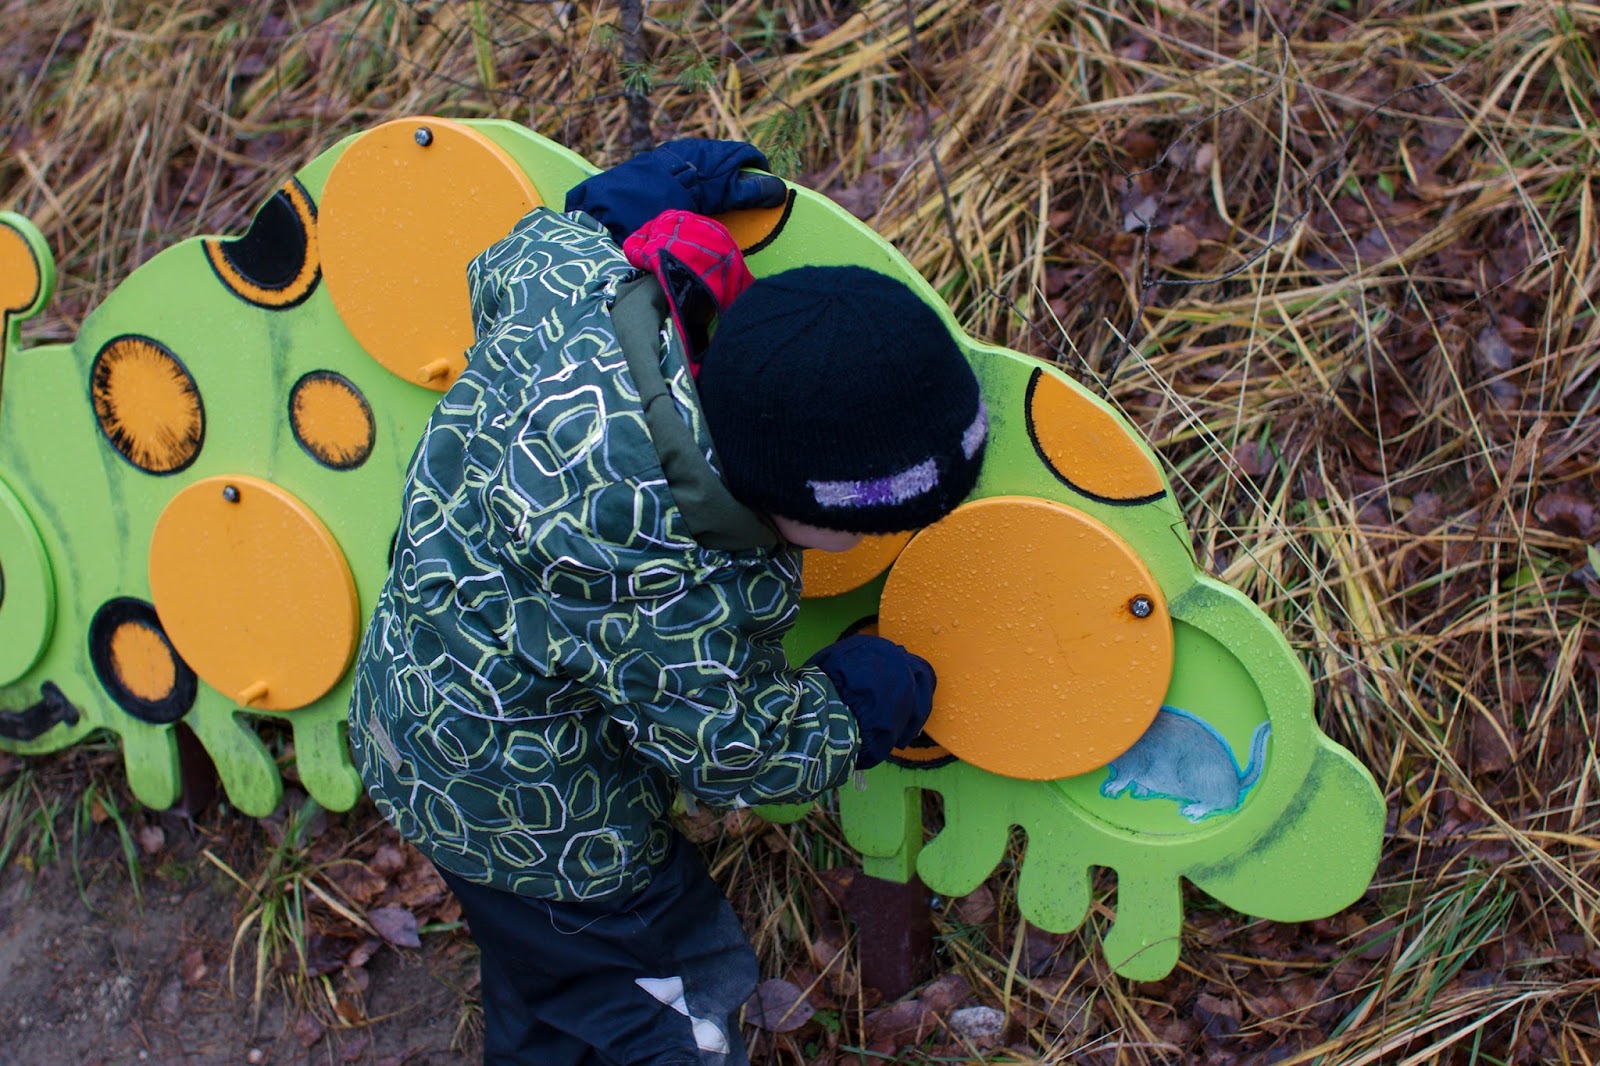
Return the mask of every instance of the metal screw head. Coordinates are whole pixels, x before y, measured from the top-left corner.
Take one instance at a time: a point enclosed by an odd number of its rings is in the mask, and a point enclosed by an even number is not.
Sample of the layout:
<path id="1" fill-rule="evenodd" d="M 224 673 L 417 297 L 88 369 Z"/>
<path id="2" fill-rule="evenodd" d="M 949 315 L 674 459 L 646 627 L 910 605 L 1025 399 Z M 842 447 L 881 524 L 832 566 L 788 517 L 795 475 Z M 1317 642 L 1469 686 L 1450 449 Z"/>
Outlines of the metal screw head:
<path id="1" fill-rule="evenodd" d="M 1154 605 L 1150 597 L 1141 594 L 1133 597 L 1128 604 L 1129 609 L 1135 618 L 1143 619 L 1148 617 L 1153 613 Z"/>
<path id="2" fill-rule="evenodd" d="M 414 139 L 419 146 L 427 147 L 433 142 L 433 134 L 430 128 L 426 126 L 419 126 L 414 133 Z"/>
<path id="3" fill-rule="evenodd" d="M 222 493 L 225 500 L 230 503 L 237 503 L 240 498 L 240 494 L 239 489 L 232 484 L 224 486 Z"/>

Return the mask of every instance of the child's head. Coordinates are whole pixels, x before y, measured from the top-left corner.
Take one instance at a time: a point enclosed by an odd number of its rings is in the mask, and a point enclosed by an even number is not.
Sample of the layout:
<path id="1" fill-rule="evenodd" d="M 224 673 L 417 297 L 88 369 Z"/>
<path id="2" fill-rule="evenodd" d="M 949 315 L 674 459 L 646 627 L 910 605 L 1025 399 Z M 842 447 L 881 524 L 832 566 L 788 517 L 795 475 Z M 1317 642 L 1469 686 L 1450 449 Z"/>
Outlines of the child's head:
<path id="1" fill-rule="evenodd" d="M 703 409 L 731 492 L 744 503 L 779 519 L 780 532 L 796 542 L 816 530 L 868 534 L 920 528 L 950 513 L 973 488 L 981 463 L 988 424 L 976 377 L 939 315 L 899 280 L 859 267 L 804 267 L 758 280 L 727 309 L 704 356 L 698 383 Z"/>

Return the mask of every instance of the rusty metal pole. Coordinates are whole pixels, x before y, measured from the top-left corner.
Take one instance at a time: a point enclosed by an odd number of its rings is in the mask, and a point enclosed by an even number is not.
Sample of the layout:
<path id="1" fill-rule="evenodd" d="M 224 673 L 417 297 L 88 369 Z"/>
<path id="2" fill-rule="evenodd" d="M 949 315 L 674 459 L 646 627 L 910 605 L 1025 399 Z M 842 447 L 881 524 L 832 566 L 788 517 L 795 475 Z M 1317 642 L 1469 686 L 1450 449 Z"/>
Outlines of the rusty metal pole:
<path id="1" fill-rule="evenodd" d="M 898 999 L 931 976 L 933 967 L 932 926 L 928 890 L 914 874 L 906 884 L 863 874 L 855 876 L 844 901 L 845 910 L 858 929 L 862 985 L 878 990 L 886 1000 Z"/>

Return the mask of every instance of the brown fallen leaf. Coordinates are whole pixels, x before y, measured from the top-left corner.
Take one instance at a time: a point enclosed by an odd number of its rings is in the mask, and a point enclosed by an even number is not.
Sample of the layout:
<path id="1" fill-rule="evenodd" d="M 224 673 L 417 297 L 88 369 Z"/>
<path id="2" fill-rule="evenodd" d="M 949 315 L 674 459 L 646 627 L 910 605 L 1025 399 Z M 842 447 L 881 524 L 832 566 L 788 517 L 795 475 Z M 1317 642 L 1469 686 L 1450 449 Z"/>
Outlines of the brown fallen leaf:
<path id="1" fill-rule="evenodd" d="M 184 953 L 179 966 L 179 975 L 186 986 L 193 987 L 203 979 L 208 971 L 201 948 L 197 947 L 191 947 Z"/>
<path id="2" fill-rule="evenodd" d="M 387 941 L 398 946 L 416 948 L 421 946 L 416 917 L 409 909 L 399 906 L 383 906 L 368 912 L 368 918 L 375 930 Z"/>
<path id="3" fill-rule="evenodd" d="M 387 877 L 391 877 L 406 868 L 408 864 L 405 852 L 400 847 L 388 844 L 380 846 L 374 856 L 367 864 L 375 873 Z"/>
<path id="4" fill-rule="evenodd" d="M 1515 760 L 1520 741 L 1519 731 L 1505 716 L 1487 710 L 1473 721 L 1471 731 L 1471 771 L 1475 774 L 1489 774 L 1500 773 L 1510 768 Z"/>
<path id="5" fill-rule="evenodd" d="M 1182 223 L 1168 226 L 1154 236 L 1153 243 L 1157 253 L 1156 260 L 1161 265 L 1176 265 L 1189 259 L 1195 255 L 1199 247 L 1197 237 Z"/>
<path id="6" fill-rule="evenodd" d="M 769 824 L 758 816 L 753 809 L 741 808 L 724 813 L 722 817 L 723 828 L 729 837 L 739 839 L 769 829 Z"/>
<path id="7" fill-rule="evenodd" d="M 342 979 L 347 987 L 359 995 L 365 995 L 370 988 L 371 976 L 364 967 L 347 966 L 341 974 Z"/>
<path id="8" fill-rule="evenodd" d="M 356 938 L 348 936 L 313 933 L 306 937 L 304 967 L 307 976 L 318 976 L 336 972 L 347 965 L 347 959 L 356 946 Z"/>
<path id="9" fill-rule="evenodd" d="M 1074 956 L 1070 946 L 1072 942 L 1070 934 L 1052 933 L 1030 924 L 1025 929 L 1022 962 L 1024 972 L 1032 978 L 1055 973 L 1072 968 Z"/>
<path id="10" fill-rule="evenodd" d="M 359 863 L 341 863 L 331 868 L 330 875 L 340 889 L 352 902 L 363 906 L 378 898 L 389 885 L 389 877 Z"/>
<path id="11" fill-rule="evenodd" d="M 1159 202 L 1154 195 L 1145 195 L 1141 197 L 1129 197 L 1125 199 L 1125 211 L 1122 225 L 1125 232 L 1134 232 L 1152 227 L 1155 223 L 1159 209 Z"/>
<path id="12" fill-rule="evenodd" d="M 718 813 L 705 808 L 701 808 L 692 814 L 684 814 L 676 819 L 677 827 L 690 842 L 697 844 L 708 844 L 717 839 L 722 831 L 722 821 Z"/>
<path id="13" fill-rule="evenodd" d="M 400 874 L 393 887 L 393 901 L 410 908 L 418 909 L 441 902 L 449 896 L 449 891 L 436 869 L 431 863 L 422 862 Z"/>
<path id="14" fill-rule="evenodd" d="M 744 1019 L 746 1023 L 770 1032 L 791 1032 L 806 1024 L 813 1016 L 814 1010 L 799 987 L 783 979 L 769 979 L 761 983 L 745 1005 Z"/>
<path id="15" fill-rule="evenodd" d="M 347 965 L 351 967 L 362 967 L 371 959 L 381 945 L 382 941 L 368 937 L 348 956 Z"/>
<path id="16" fill-rule="evenodd" d="M 955 901 L 953 911 L 955 918 L 965 925 L 981 925 L 993 918 L 996 911 L 996 902 L 992 891 L 987 884 L 980 886 L 969 894 Z"/>
<path id="17" fill-rule="evenodd" d="M 1241 1013 L 1238 1004 L 1229 999 L 1202 993 L 1196 1000 L 1193 1013 L 1196 1020 L 1200 1022 L 1207 1034 L 1213 1036 L 1231 1036 L 1239 1031 Z"/>
<path id="18" fill-rule="evenodd" d="M 845 961 L 845 946 L 842 938 L 820 934 L 809 943 L 811 960 L 818 970 L 824 972 L 842 967 Z"/>
<path id="19" fill-rule="evenodd" d="M 461 921 L 463 913 L 459 901 L 452 895 L 439 904 L 435 912 L 435 921 L 445 924 L 453 924 Z"/>
<path id="20" fill-rule="evenodd" d="M 912 999 L 896 1003 L 868 1014 L 863 1023 L 868 1051 L 883 1054 L 893 1054 L 904 1046 L 921 1041 L 937 1024 L 933 1013 L 919 1000 Z"/>
<path id="21" fill-rule="evenodd" d="M 308 1013 L 300 1016 L 293 1025 L 292 1031 L 297 1041 L 302 1048 L 309 1049 L 322 1039 L 325 1033 L 325 1026 L 313 1016 Z"/>
<path id="22" fill-rule="evenodd" d="M 1142 164 L 1148 163 L 1156 158 L 1163 145 L 1155 136 L 1144 130 L 1132 130 L 1123 137 L 1123 146 L 1132 158 Z"/>
<path id="23" fill-rule="evenodd" d="M 359 1003 L 340 995 L 335 1001 L 334 1006 L 335 1014 L 349 1026 L 358 1026 L 364 1024 L 367 1020 L 366 1014 Z M 346 1057 L 344 1061 L 354 1061 Z"/>
<path id="24" fill-rule="evenodd" d="M 836 867 L 818 871 L 817 876 L 819 887 L 813 895 L 819 909 L 837 913 L 843 905 L 851 886 L 860 872 L 859 868 L 849 867 Z"/>
<path id="25" fill-rule="evenodd" d="M 918 994 L 918 998 L 931 1010 L 940 1015 L 946 1015 L 964 1005 L 972 995 L 971 985 L 958 974 L 946 973 L 930 983 Z"/>
<path id="26" fill-rule="evenodd" d="M 1082 1034 L 1093 1017 L 1090 1001 L 1086 996 L 1072 990 L 1076 983 L 1072 978 L 1052 976 L 1035 979 L 1034 986 L 1041 996 L 1041 1010 L 1060 1034 Z"/>
<path id="27" fill-rule="evenodd" d="M 1543 494 L 1534 504 L 1534 512 L 1544 527 L 1558 534 L 1588 541 L 1600 535 L 1600 507 L 1595 500 L 1574 492 L 1557 491 Z"/>
<path id="28" fill-rule="evenodd" d="M 1232 456 L 1234 464 L 1240 473 L 1250 478 L 1260 478 L 1273 468 L 1273 457 L 1254 440 L 1244 440 L 1233 451 Z"/>

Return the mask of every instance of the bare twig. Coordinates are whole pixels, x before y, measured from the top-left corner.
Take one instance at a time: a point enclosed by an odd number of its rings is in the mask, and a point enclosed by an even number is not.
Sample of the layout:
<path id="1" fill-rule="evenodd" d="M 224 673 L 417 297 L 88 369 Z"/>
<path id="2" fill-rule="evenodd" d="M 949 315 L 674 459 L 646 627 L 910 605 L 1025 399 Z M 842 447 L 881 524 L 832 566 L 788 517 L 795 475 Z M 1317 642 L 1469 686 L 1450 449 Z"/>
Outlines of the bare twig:
<path id="1" fill-rule="evenodd" d="M 647 94 L 638 84 L 648 78 L 646 53 L 643 40 L 643 0 L 618 0 L 622 63 L 629 124 L 629 140 L 634 153 L 648 151 L 652 144 L 650 102 Z"/>

